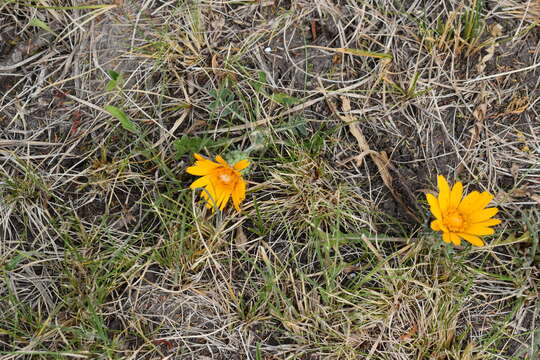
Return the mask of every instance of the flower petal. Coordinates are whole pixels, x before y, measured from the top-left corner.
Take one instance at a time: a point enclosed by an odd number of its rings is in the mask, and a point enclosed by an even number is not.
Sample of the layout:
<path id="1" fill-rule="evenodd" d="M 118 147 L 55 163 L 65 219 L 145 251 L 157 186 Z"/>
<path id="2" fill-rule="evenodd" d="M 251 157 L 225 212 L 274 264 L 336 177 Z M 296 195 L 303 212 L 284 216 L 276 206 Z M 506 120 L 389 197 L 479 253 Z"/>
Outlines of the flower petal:
<path id="1" fill-rule="evenodd" d="M 477 200 L 471 207 L 472 210 L 475 211 L 483 209 L 489 204 L 494 197 L 493 195 L 488 192 L 482 192 Z"/>
<path id="2" fill-rule="evenodd" d="M 239 161 L 233 166 L 235 170 L 241 171 L 242 170 L 248 167 L 250 163 L 249 162 L 248 160 L 244 159 Z"/>
<path id="3" fill-rule="evenodd" d="M 186 169 L 186 172 L 193 175 L 200 176 L 208 175 L 208 174 L 221 165 L 220 165 L 209 160 L 199 160 L 201 161 L 196 161 L 194 165 Z"/>
<path id="4" fill-rule="evenodd" d="M 218 163 L 222 165 L 229 166 L 227 162 L 223 159 L 223 157 L 219 155 L 218 154 L 215 158 L 215 159 Z"/>
<path id="5" fill-rule="evenodd" d="M 481 194 L 477 191 L 473 191 L 464 198 L 461 202 L 458 207 L 458 210 L 462 213 L 468 214 L 472 212 L 472 210 L 471 210 L 475 203 L 478 199 L 480 195 Z"/>
<path id="6" fill-rule="evenodd" d="M 459 236 L 455 233 L 449 233 L 450 235 L 450 239 L 454 245 L 458 246 L 461 245 L 461 240 Z"/>
<path id="7" fill-rule="evenodd" d="M 435 219 L 431 224 L 431 228 L 435 231 L 441 231 L 445 233 L 450 231 L 449 230 L 448 227 L 444 225 L 443 221 L 439 219 Z"/>
<path id="8" fill-rule="evenodd" d="M 452 188 L 450 195 L 450 208 L 455 209 L 457 208 L 461 201 L 463 193 L 463 184 L 460 182 L 456 182 Z"/>
<path id="9" fill-rule="evenodd" d="M 208 160 L 204 158 L 204 157 L 197 153 L 195 153 L 193 154 L 197 161 L 198 160 Z"/>
<path id="10" fill-rule="evenodd" d="M 477 223 L 485 221 L 491 218 L 497 214 L 499 210 L 499 209 L 494 207 L 492 208 L 488 208 L 476 211 L 472 213 L 468 216 L 468 220 L 472 223 Z"/>
<path id="11" fill-rule="evenodd" d="M 491 219 L 484 221 L 473 224 L 476 225 L 486 227 L 494 226 L 500 224 L 502 221 L 499 219 Z"/>
<path id="12" fill-rule="evenodd" d="M 246 185 L 246 184 L 243 179 L 240 178 L 237 183 L 236 183 L 234 188 L 232 194 L 233 203 L 237 211 L 240 211 L 240 203 L 245 199 Z"/>
<path id="13" fill-rule="evenodd" d="M 210 180 L 208 176 L 204 176 L 194 181 L 190 186 L 191 189 L 201 188 L 207 186 L 210 182 Z"/>
<path id="14" fill-rule="evenodd" d="M 466 229 L 465 229 L 464 233 L 480 236 L 490 235 L 494 234 L 495 230 L 491 228 L 482 226 L 478 224 L 472 224 Z"/>
<path id="15" fill-rule="evenodd" d="M 463 233 L 459 233 L 458 235 L 462 237 L 467 241 L 473 245 L 479 247 L 479 246 L 483 246 L 485 243 L 477 236 L 469 234 Z"/>
<path id="16" fill-rule="evenodd" d="M 230 197 L 230 193 L 228 192 L 222 192 L 218 201 L 217 202 L 216 206 L 221 210 L 223 210 L 228 202 Z"/>
<path id="17" fill-rule="evenodd" d="M 216 189 L 212 182 L 210 182 L 204 189 L 201 193 L 201 197 L 206 200 L 206 207 L 209 208 L 214 208 L 215 202 L 216 204 L 217 196 Z"/>
<path id="18" fill-rule="evenodd" d="M 438 182 L 439 194 L 438 198 L 439 202 L 439 206 L 442 213 L 446 213 L 448 210 L 450 203 L 450 188 L 448 183 L 444 177 L 445 176 L 439 175 L 438 178 Z"/>
<path id="19" fill-rule="evenodd" d="M 450 243 L 451 242 L 450 233 L 448 232 L 444 232 L 442 236 L 443 241 L 447 243 Z"/>
<path id="20" fill-rule="evenodd" d="M 430 206 L 430 210 L 435 217 L 436 218 L 440 220 L 442 217 L 438 199 L 434 196 L 433 195 L 428 193 L 426 196 L 428 203 Z"/>

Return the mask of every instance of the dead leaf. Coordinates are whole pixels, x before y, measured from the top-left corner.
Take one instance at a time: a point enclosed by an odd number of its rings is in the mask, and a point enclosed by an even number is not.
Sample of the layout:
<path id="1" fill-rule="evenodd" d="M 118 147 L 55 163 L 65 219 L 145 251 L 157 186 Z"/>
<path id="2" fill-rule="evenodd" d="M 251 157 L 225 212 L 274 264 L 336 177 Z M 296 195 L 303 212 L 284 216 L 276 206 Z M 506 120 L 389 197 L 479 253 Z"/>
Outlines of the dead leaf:
<path id="1" fill-rule="evenodd" d="M 447 332 L 445 341 L 444 342 L 443 346 L 448 347 L 452 342 L 454 338 L 455 334 L 455 328 L 449 328 Z"/>
<path id="2" fill-rule="evenodd" d="M 521 198 L 530 196 L 530 193 L 527 187 L 523 186 L 525 187 L 521 187 L 510 190 L 509 194 L 513 197 L 516 198 Z"/>
<path id="3" fill-rule="evenodd" d="M 518 174 L 520 167 L 517 163 L 513 163 L 510 169 L 510 171 L 514 179 L 514 182 L 518 182 L 517 181 Z"/>
<path id="4" fill-rule="evenodd" d="M 138 219 L 132 214 L 134 214 L 136 207 L 136 206 L 131 207 L 133 208 L 123 208 L 123 210 L 119 218 L 110 226 L 116 229 L 120 229 L 122 228 L 129 229 L 129 225 L 136 221 Z"/>
<path id="5" fill-rule="evenodd" d="M 525 111 L 529 107 L 530 103 L 529 97 L 527 96 L 519 96 L 512 98 L 512 99 L 507 105 L 505 109 L 505 112 L 501 115 L 512 114 L 520 114 Z"/>
<path id="6" fill-rule="evenodd" d="M 173 348 L 174 347 L 173 343 L 167 340 L 157 339 L 152 341 L 154 345 L 158 346 L 161 345 L 165 345 L 169 350 Z"/>
<path id="7" fill-rule="evenodd" d="M 316 22 L 315 20 L 311 20 L 311 29 L 312 41 L 316 40 L 317 38 Z"/>
<path id="8" fill-rule="evenodd" d="M 523 145 L 520 150 L 524 152 L 529 152 L 530 150 L 529 146 L 528 145 L 527 138 L 523 132 L 519 131 L 517 131 L 516 136 L 518 141 L 522 143 Z"/>
<path id="9" fill-rule="evenodd" d="M 497 204 L 501 204 L 503 205 L 508 203 L 512 201 L 512 197 L 510 194 L 503 190 L 499 190 L 496 194 L 493 201 Z"/>
<path id="10" fill-rule="evenodd" d="M 196 120 L 185 132 L 185 134 L 190 134 L 205 126 L 207 123 L 206 121 L 202 120 Z"/>
<path id="11" fill-rule="evenodd" d="M 235 238 L 235 242 L 238 247 L 243 247 L 247 244 L 248 240 L 247 237 L 244 232 L 242 226 L 239 226 L 237 229 Z"/>
<path id="12" fill-rule="evenodd" d="M 359 266 L 355 266 L 352 265 L 344 267 L 342 271 L 344 274 L 348 274 L 353 272 L 360 271 L 362 268 Z"/>
<path id="13" fill-rule="evenodd" d="M 211 65 L 212 71 L 217 78 L 220 79 L 221 79 L 227 75 L 226 72 L 225 72 L 220 68 L 218 60 L 218 54 L 214 54 L 211 59 Z"/>
<path id="14" fill-rule="evenodd" d="M 418 329 L 416 324 L 414 324 L 409 330 L 408 332 L 400 336 L 399 340 L 404 341 L 402 340 L 407 340 L 416 335 Z"/>
<path id="15" fill-rule="evenodd" d="M 463 351 L 461 358 L 461 360 L 471 360 L 472 358 L 472 354 L 475 344 L 474 342 L 469 342 Z"/>
<path id="16" fill-rule="evenodd" d="M 492 41 L 491 45 L 487 48 L 486 55 L 482 57 L 480 61 L 476 67 L 479 74 L 483 73 L 486 67 L 488 61 L 492 59 L 494 55 L 495 49 L 498 44 L 495 39 L 502 35 L 502 26 L 499 24 L 495 24 L 491 29 L 491 33 Z"/>

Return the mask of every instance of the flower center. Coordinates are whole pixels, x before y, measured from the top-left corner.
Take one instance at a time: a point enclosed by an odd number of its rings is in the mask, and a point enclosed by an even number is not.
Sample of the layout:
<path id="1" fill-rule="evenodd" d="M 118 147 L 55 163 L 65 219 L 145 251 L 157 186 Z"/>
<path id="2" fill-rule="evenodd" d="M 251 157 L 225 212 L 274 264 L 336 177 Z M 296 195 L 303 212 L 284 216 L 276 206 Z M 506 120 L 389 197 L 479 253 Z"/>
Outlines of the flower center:
<path id="1" fill-rule="evenodd" d="M 218 175 L 218 179 L 224 184 L 227 185 L 231 183 L 233 179 L 233 178 L 230 173 L 226 172 Z"/>
<path id="2" fill-rule="evenodd" d="M 444 218 L 444 223 L 448 228 L 451 231 L 462 231 L 464 228 L 465 222 L 462 216 L 459 212 L 455 210 L 451 210 Z"/>
<path id="3" fill-rule="evenodd" d="M 227 174 L 220 174 L 219 177 L 219 179 L 223 182 L 227 184 L 231 181 L 231 176 Z"/>

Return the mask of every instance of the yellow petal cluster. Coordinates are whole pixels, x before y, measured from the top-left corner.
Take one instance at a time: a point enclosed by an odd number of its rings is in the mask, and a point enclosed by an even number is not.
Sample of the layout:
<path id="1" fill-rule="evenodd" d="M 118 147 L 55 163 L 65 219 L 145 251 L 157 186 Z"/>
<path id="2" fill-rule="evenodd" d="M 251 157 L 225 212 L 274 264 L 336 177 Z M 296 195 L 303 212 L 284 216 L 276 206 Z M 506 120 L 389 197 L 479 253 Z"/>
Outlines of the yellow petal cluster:
<path id="1" fill-rule="evenodd" d="M 447 243 L 451 242 L 455 245 L 460 245 L 463 238 L 474 246 L 483 246 L 485 242 L 479 237 L 487 235 L 491 235 L 495 232 L 491 227 L 499 224 L 501 220 L 491 218 L 499 212 L 497 207 L 486 208 L 493 198 L 491 193 L 474 191 L 463 198 L 463 186 L 461 182 L 456 182 L 451 189 L 444 176 L 438 175 L 438 182 L 439 193 L 437 198 L 431 194 L 426 195 L 432 213 L 436 219 L 431 224 L 431 228 L 435 231 L 442 231 L 442 238 Z"/>
<path id="2" fill-rule="evenodd" d="M 185 170 L 191 175 L 202 176 L 190 185 L 190 189 L 204 188 L 200 195 L 206 202 L 206 206 L 213 209 L 217 208 L 223 210 L 231 197 L 233 204 L 237 211 L 240 211 L 240 204 L 245 198 L 246 188 L 246 184 L 241 175 L 240 171 L 249 166 L 249 160 L 240 160 L 232 167 L 219 155 L 215 157 L 215 162 L 205 158 L 199 154 L 193 154 L 196 160 L 195 164 Z"/>

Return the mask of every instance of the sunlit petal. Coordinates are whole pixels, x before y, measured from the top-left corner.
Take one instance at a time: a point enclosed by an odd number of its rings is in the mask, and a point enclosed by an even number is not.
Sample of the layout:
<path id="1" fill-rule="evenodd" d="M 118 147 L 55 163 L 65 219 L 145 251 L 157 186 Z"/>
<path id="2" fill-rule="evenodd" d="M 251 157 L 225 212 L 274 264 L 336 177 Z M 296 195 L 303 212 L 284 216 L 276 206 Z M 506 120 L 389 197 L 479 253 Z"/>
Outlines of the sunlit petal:
<path id="1" fill-rule="evenodd" d="M 488 220 L 476 223 L 474 224 L 476 225 L 484 227 L 488 227 L 497 225 L 501 223 L 502 221 L 499 219 L 490 219 Z"/>
<path id="2" fill-rule="evenodd" d="M 488 208 L 480 210 L 474 212 L 470 214 L 468 220 L 472 223 L 477 223 L 485 221 L 491 218 L 497 214 L 498 212 L 498 208 Z"/>
<path id="3" fill-rule="evenodd" d="M 483 209 L 491 202 L 494 197 L 493 195 L 487 192 L 484 192 L 480 194 L 479 198 L 471 207 L 472 211 L 476 211 L 482 209 Z"/>
<path id="4" fill-rule="evenodd" d="M 473 245 L 478 247 L 484 245 L 484 242 L 477 236 L 469 234 L 463 233 L 459 233 L 458 235 L 462 237 L 467 241 Z"/>
<path id="5" fill-rule="evenodd" d="M 239 212 L 240 210 L 240 204 L 245 198 L 246 184 L 241 178 L 236 184 L 232 194 L 233 203 L 235 207 Z"/>
<path id="6" fill-rule="evenodd" d="M 437 198 L 431 194 L 427 193 L 426 196 L 429 206 L 430 204 L 430 209 L 433 215 L 438 219 L 442 219 L 442 214 L 440 209 L 439 202 Z"/>
<path id="7" fill-rule="evenodd" d="M 450 239 L 453 244 L 457 246 L 459 246 L 461 244 L 461 240 L 459 236 L 455 233 L 450 233 Z"/>
<path id="8" fill-rule="evenodd" d="M 215 159 L 218 163 L 222 165 L 229 166 L 227 162 L 219 155 L 218 154 L 215 158 Z"/>
<path id="9" fill-rule="evenodd" d="M 226 205 L 227 204 L 230 197 L 230 193 L 226 192 L 222 192 L 220 195 L 220 197 L 217 202 L 216 206 L 221 210 L 223 210 Z"/>
<path id="10" fill-rule="evenodd" d="M 454 209 L 457 208 L 461 201 L 463 192 L 463 186 L 461 182 L 456 182 L 452 188 L 450 195 L 450 205 L 449 207 Z"/>
<path id="11" fill-rule="evenodd" d="M 212 183 L 210 182 L 204 189 L 201 193 L 201 197 L 206 200 L 206 204 L 208 208 L 213 208 L 215 204 L 217 199 L 218 194 L 217 196 L 216 190 Z"/>
<path id="12" fill-rule="evenodd" d="M 450 233 L 446 232 L 444 232 L 442 236 L 443 241 L 447 243 L 450 243 L 451 241 Z"/>
<path id="13" fill-rule="evenodd" d="M 458 210 L 464 213 L 470 213 L 472 207 L 478 199 L 480 195 L 481 194 L 477 191 L 473 191 L 464 198 L 461 202 L 458 207 Z"/>
<path id="14" fill-rule="evenodd" d="M 444 213 L 448 210 L 450 203 L 450 188 L 448 183 L 444 177 L 445 176 L 439 175 L 438 178 L 438 182 L 439 194 L 438 198 L 439 202 L 439 206 L 442 213 Z"/>
<path id="15" fill-rule="evenodd" d="M 198 176 L 202 176 L 207 175 L 220 166 L 220 165 L 209 160 L 203 160 L 199 161 L 196 161 L 194 165 L 186 169 L 186 172 L 190 174 Z"/>
<path id="16" fill-rule="evenodd" d="M 474 225 L 471 225 L 466 229 L 462 232 L 467 233 L 473 235 L 481 236 L 490 235 L 494 234 L 494 229 L 487 227 L 482 226 L 477 224 L 472 224 Z"/>
<path id="17" fill-rule="evenodd" d="M 234 169 L 240 171 L 248 167 L 250 163 L 249 162 L 248 160 L 241 160 L 234 165 Z"/>
<path id="18" fill-rule="evenodd" d="M 208 185 L 210 181 L 208 176 L 204 176 L 194 181 L 190 186 L 191 189 L 201 188 L 204 187 Z"/>
<path id="19" fill-rule="evenodd" d="M 435 231 L 442 231 L 441 224 L 440 220 L 435 220 L 431 222 L 431 229 Z"/>

